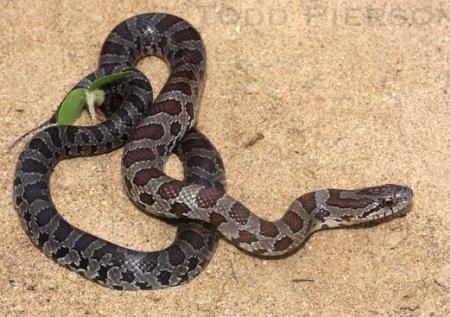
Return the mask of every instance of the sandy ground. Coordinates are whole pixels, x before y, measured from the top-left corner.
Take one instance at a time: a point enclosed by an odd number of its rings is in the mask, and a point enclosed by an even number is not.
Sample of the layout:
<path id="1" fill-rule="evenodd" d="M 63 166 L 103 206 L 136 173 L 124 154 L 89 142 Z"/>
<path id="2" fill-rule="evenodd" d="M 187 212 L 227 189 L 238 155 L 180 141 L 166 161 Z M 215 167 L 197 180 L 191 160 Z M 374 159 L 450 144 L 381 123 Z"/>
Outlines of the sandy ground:
<path id="1" fill-rule="evenodd" d="M 386 1 L 353 1 L 352 5 L 339 1 L 236 1 L 163 1 L 109 1 L 106 6 L 100 1 L 3 1 L 0 16 L 0 162 L 1 168 L 0 275 L 0 311 L 9 315 L 39 315 L 48 312 L 54 315 L 128 315 L 233 316 L 242 315 L 306 316 L 450 316 L 450 209 L 450 108 L 449 101 L 450 6 L 441 1 L 398 1 L 396 6 L 386 5 Z M 7 147 L 15 138 L 48 118 L 67 91 L 84 75 L 95 69 L 100 47 L 109 30 L 122 20 L 136 13 L 162 11 L 180 15 L 198 27 L 205 41 L 208 54 L 207 82 L 201 104 L 199 126 L 213 141 L 222 153 L 227 171 L 229 193 L 242 201 L 263 217 L 276 220 L 298 194 L 327 187 L 350 188 L 387 183 L 407 184 L 415 190 L 415 205 L 406 217 L 368 228 L 326 231 L 315 234 L 304 247 L 287 259 L 268 261 L 246 255 L 230 244 L 221 240 L 216 254 L 206 271 L 188 285 L 159 291 L 123 292 L 108 290 L 56 265 L 31 244 L 20 226 L 11 198 L 14 166 L 23 144 L 8 152 Z M 175 236 L 174 228 L 141 212 L 129 202 L 122 188 L 120 173 L 121 149 L 108 155 L 65 161 L 58 165 L 52 179 L 52 192 L 57 206 L 67 220 L 83 229 L 121 245 L 143 250 L 156 250 L 167 246 Z M 155 59 L 146 59 L 140 66 L 159 89 L 168 74 L 164 63 Z M 181 175 L 179 163 L 171 159 L 168 168 L 170 175 Z"/>

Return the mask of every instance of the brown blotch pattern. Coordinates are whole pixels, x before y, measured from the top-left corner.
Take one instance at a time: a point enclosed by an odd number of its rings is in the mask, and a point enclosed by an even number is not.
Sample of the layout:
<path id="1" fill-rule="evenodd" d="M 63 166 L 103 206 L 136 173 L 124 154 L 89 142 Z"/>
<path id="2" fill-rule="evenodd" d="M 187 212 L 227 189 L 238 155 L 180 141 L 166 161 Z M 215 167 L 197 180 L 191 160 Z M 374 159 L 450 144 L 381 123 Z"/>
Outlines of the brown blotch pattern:
<path id="1" fill-rule="evenodd" d="M 146 204 L 149 205 L 153 205 L 154 201 L 155 202 L 154 198 L 150 195 L 146 193 L 141 193 L 139 196 L 140 200 Z"/>
<path id="2" fill-rule="evenodd" d="M 210 223 L 215 226 L 218 226 L 226 221 L 225 216 L 224 218 L 221 214 L 214 212 L 213 211 L 210 215 Z"/>
<path id="3" fill-rule="evenodd" d="M 301 203 L 303 207 L 309 214 L 313 212 L 317 206 L 316 205 L 315 193 L 307 193 L 298 198 L 298 201 Z"/>
<path id="4" fill-rule="evenodd" d="M 148 124 L 150 125 L 141 126 L 134 130 L 132 137 L 132 139 L 136 140 L 144 138 L 152 139 L 153 140 L 157 140 L 162 138 L 164 134 L 164 130 L 162 126 L 158 124 Z"/>
<path id="5" fill-rule="evenodd" d="M 213 172 L 216 171 L 216 168 L 213 162 L 210 160 L 201 156 L 199 156 L 195 155 L 195 156 L 190 157 L 187 159 L 186 166 L 190 167 L 201 166 L 202 168 L 203 169 L 211 173 L 215 173 Z"/>
<path id="6" fill-rule="evenodd" d="M 192 151 L 193 149 L 198 148 L 202 148 L 208 150 L 212 150 L 210 145 L 205 140 L 201 139 L 191 139 L 182 142 L 181 146 L 184 153 L 188 153 Z"/>
<path id="7" fill-rule="evenodd" d="M 292 232 L 295 233 L 299 231 L 303 228 L 303 219 L 296 213 L 291 210 L 290 210 L 282 217 L 282 221 L 287 225 L 288 225 Z"/>
<path id="8" fill-rule="evenodd" d="M 166 31 L 171 27 L 172 27 L 176 24 L 181 21 L 178 17 L 169 15 L 168 15 L 162 19 L 156 26 L 156 28 L 160 33 L 164 33 Z"/>
<path id="9" fill-rule="evenodd" d="M 177 197 L 182 189 L 183 188 L 183 184 L 179 181 L 175 180 L 167 182 L 161 185 L 158 190 L 158 194 L 164 199 L 168 199 Z"/>
<path id="10" fill-rule="evenodd" d="M 240 224 L 245 225 L 248 221 L 248 219 L 250 214 L 247 208 L 237 201 L 233 206 L 229 212 L 230 217 L 234 220 Z"/>
<path id="11" fill-rule="evenodd" d="M 272 222 L 264 221 L 266 220 L 261 220 L 260 223 L 260 234 L 269 237 L 276 237 L 279 233 L 279 231 L 276 226 Z"/>
<path id="12" fill-rule="evenodd" d="M 123 161 L 125 166 L 125 167 L 129 167 L 136 162 L 150 160 L 150 161 L 155 159 L 155 156 L 152 149 L 147 148 L 145 149 L 140 149 L 128 151 L 125 156 Z"/>
<path id="13" fill-rule="evenodd" d="M 257 241 L 257 239 L 255 235 L 247 231 L 239 231 L 239 235 L 238 242 L 243 243 L 251 243 Z"/>
<path id="14" fill-rule="evenodd" d="M 155 103 L 149 107 L 148 111 L 148 115 L 154 115 L 162 112 L 166 113 L 170 115 L 176 115 L 180 113 L 181 111 L 181 105 L 179 101 L 173 100 L 166 100 Z"/>
<path id="15" fill-rule="evenodd" d="M 274 250 L 277 251 L 282 251 L 288 249 L 293 242 L 294 242 L 291 238 L 287 237 L 285 237 L 275 242 L 274 246 Z"/>
<path id="16" fill-rule="evenodd" d="M 181 49 L 175 54 L 175 58 L 179 58 L 183 57 L 185 62 L 198 65 L 199 64 L 202 62 L 203 58 L 203 57 L 200 51 L 189 49 Z"/>
<path id="17" fill-rule="evenodd" d="M 159 170 L 154 168 L 150 168 L 148 169 L 144 169 L 140 170 L 136 173 L 132 182 L 139 186 L 143 186 L 147 184 L 151 179 L 156 178 L 157 178 L 163 175 L 163 173 Z"/>
<path id="18" fill-rule="evenodd" d="M 186 205 L 182 203 L 174 203 L 170 212 L 180 217 L 181 216 L 185 215 L 186 213 L 190 211 L 190 208 Z"/>
<path id="19" fill-rule="evenodd" d="M 340 196 L 341 191 L 337 190 L 329 190 L 330 196 L 330 197 L 326 202 L 328 205 L 341 208 L 346 208 L 355 209 L 364 208 L 371 203 L 373 201 L 367 198 L 356 199 L 342 198 Z"/>
<path id="20" fill-rule="evenodd" d="M 182 41 L 195 40 L 199 40 L 200 38 L 199 34 L 197 33 L 195 29 L 191 28 L 187 28 L 179 31 L 173 34 L 173 38 L 177 41 Z"/>
<path id="21" fill-rule="evenodd" d="M 217 202 L 217 200 L 221 198 L 224 195 L 212 187 L 205 187 L 199 191 L 196 201 L 197 205 L 201 208 L 209 208 L 214 207 Z"/>

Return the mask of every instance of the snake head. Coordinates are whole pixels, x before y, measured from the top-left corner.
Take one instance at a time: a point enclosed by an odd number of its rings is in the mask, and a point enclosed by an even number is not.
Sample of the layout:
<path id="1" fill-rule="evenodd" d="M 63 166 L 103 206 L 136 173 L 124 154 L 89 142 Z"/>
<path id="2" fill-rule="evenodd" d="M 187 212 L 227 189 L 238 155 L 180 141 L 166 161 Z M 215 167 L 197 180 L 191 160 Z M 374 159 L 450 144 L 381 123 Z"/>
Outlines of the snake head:
<path id="1" fill-rule="evenodd" d="M 355 190 L 343 190 L 331 189 L 323 192 L 322 197 L 322 202 L 316 213 L 316 230 L 334 227 L 349 226 L 385 218 L 395 215 L 405 215 L 412 205 L 413 191 L 408 187 L 390 184 L 379 186 L 371 187 Z"/>
<path id="2" fill-rule="evenodd" d="M 363 198 L 374 201 L 364 212 L 359 215 L 359 218 L 363 220 L 372 220 L 385 217 L 396 214 L 406 214 L 412 205 L 413 191 L 408 187 L 391 184 L 381 186 L 373 187 L 357 190 L 355 194 Z"/>

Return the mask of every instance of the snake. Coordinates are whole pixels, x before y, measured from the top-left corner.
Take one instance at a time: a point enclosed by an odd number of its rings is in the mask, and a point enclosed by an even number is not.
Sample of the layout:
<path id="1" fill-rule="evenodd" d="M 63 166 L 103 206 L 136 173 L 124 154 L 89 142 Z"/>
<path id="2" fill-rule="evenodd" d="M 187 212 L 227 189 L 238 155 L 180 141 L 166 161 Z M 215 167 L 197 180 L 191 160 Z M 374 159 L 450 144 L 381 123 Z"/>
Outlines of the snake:
<path id="1" fill-rule="evenodd" d="M 217 239 L 216 233 L 241 249 L 254 255 L 271 257 L 285 255 L 301 246 L 309 236 L 318 230 L 359 224 L 406 214 L 412 204 L 413 192 L 409 187 L 391 184 L 362 188 L 353 190 L 327 189 L 311 192 L 298 197 L 279 220 L 270 222 L 259 217 L 237 200 L 226 194 L 223 164 L 217 151 L 209 140 L 196 129 L 199 101 L 204 85 L 206 66 L 205 47 L 198 31 L 182 18 L 166 13 L 145 13 L 127 19 L 116 26 L 107 37 L 101 50 L 98 70 L 76 85 L 84 87 L 99 76 L 127 69 L 134 69 L 138 61 L 145 56 L 157 56 L 166 61 L 170 70 L 168 79 L 156 98 L 150 102 L 150 88 L 138 71 L 135 77 L 107 92 L 111 95 L 117 95 L 127 107 L 120 107 L 104 122 L 94 127 L 80 127 L 64 126 L 50 127 L 36 134 L 19 157 L 14 180 L 14 196 L 22 226 L 34 244 L 58 263 L 98 283 L 116 289 L 155 289 L 178 285 L 189 281 L 201 272 L 213 254 Z M 179 229 L 173 244 L 164 250 L 152 252 L 136 251 L 121 247 L 85 232 L 71 225 L 60 216 L 51 200 L 49 192 L 49 177 L 55 165 L 59 160 L 71 157 L 104 153 L 124 144 L 122 171 L 126 191 L 133 202 L 145 212 L 158 217 L 174 221 Z M 177 154 L 184 164 L 185 180 L 177 180 L 164 173 L 165 162 L 172 153 Z M 137 109 L 147 102 L 152 104 L 138 114 Z"/>

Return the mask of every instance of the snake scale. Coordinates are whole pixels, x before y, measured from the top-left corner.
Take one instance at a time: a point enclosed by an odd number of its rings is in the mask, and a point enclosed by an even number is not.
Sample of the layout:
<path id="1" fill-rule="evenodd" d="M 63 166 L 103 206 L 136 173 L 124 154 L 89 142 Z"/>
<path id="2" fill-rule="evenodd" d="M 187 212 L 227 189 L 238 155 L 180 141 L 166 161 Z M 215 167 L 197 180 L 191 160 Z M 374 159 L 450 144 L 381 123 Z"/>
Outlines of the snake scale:
<path id="1" fill-rule="evenodd" d="M 259 218 L 241 203 L 225 193 L 225 182 L 223 165 L 219 155 L 207 138 L 195 129 L 199 100 L 204 82 L 206 61 L 205 49 L 199 33 L 187 22 L 176 16 L 160 13 L 148 13 L 129 18 L 115 27 L 104 42 L 101 52 L 98 71 L 85 77 L 76 87 L 84 87 L 100 76 L 127 69 L 134 69 L 134 75 L 120 83 L 108 88 L 106 100 L 102 108 L 108 118 L 97 126 L 85 127 L 59 126 L 47 128 L 34 136 L 20 156 L 14 180 L 14 198 L 23 227 L 31 239 L 45 254 L 64 266 L 106 286 L 117 289 L 155 289 L 182 284 L 200 273 L 212 256 L 217 241 L 216 230 L 227 240 L 249 253 L 267 257 L 284 255 L 294 250 L 317 230 L 358 224 L 405 213 L 411 205 L 413 194 L 410 188 L 391 184 L 354 190 L 325 189 L 302 195 L 294 201 L 280 220 L 272 222 Z M 127 249 L 96 237 L 71 225 L 60 216 L 52 202 L 49 191 L 49 178 L 56 163 L 64 158 L 105 153 L 125 143 L 122 165 L 125 187 L 131 199 L 147 213 L 175 221 L 178 227 L 176 241 L 164 251 L 144 252 Z M 158 56 L 166 61 L 170 69 L 169 79 L 153 102 L 150 84 L 142 74 L 134 68 L 138 60 L 146 56 Z M 162 169 L 170 153 L 176 153 L 183 162 L 186 178 L 182 181 L 167 176 Z M 48 122 L 55 122 L 55 115 Z"/>

